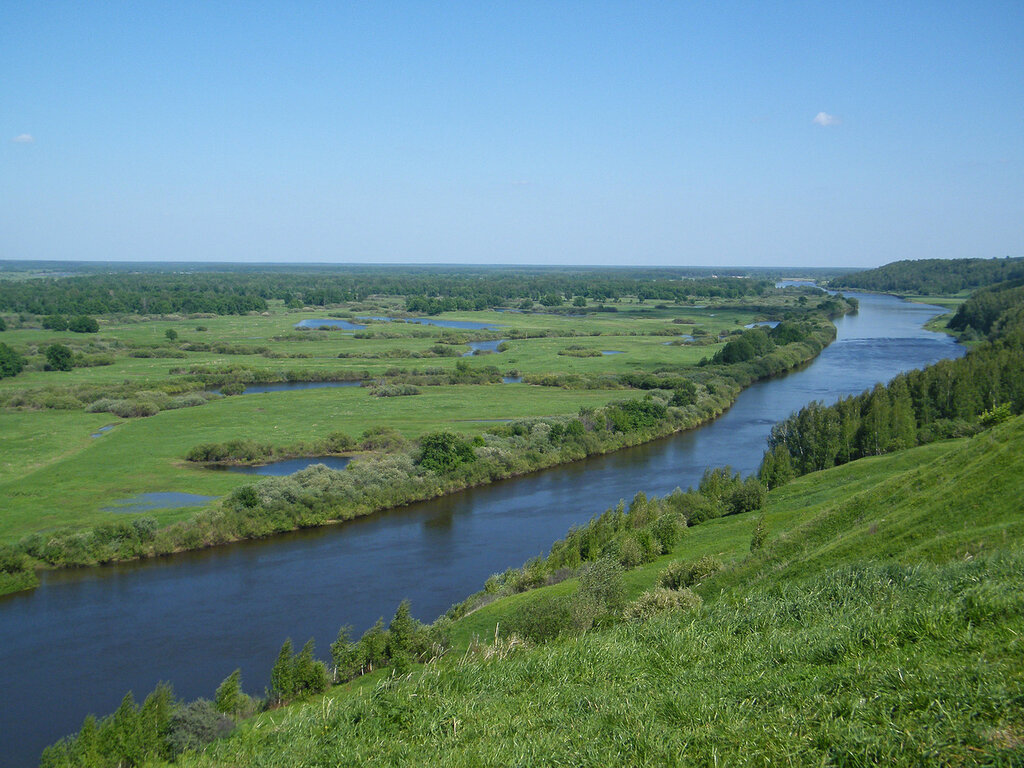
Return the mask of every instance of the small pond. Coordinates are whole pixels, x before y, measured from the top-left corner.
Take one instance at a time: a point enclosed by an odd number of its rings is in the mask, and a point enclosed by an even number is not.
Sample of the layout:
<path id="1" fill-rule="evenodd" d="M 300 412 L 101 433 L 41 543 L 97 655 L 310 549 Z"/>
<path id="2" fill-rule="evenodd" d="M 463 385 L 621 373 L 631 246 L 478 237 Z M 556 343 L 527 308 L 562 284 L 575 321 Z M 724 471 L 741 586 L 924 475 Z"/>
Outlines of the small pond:
<path id="1" fill-rule="evenodd" d="M 347 330 L 358 330 L 366 328 L 365 325 L 353 323 L 345 320 L 334 318 L 326 319 L 309 319 L 303 320 L 295 324 L 295 328 L 317 329 L 325 327 L 346 329 Z"/>
<path id="2" fill-rule="evenodd" d="M 301 390 L 321 388 L 346 387 L 357 387 L 361 386 L 361 381 L 324 381 L 320 382 L 282 382 L 270 384 L 254 385 L 247 385 L 243 395 L 272 392 Z"/>
<path id="3" fill-rule="evenodd" d="M 386 322 L 403 322 L 434 326 L 438 327 L 470 330 L 485 329 L 493 330 L 504 326 L 494 324 L 471 321 L 448 320 L 432 318 L 393 318 L 381 316 L 360 316 L 360 319 L 371 319 Z"/>
<path id="4" fill-rule="evenodd" d="M 467 344 L 470 348 L 470 350 L 462 355 L 464 357 L 471 356 L 479 352 L 498 352 L 498 346 L 506 340 L 502 339 L 497 340 L 474 342 L 467 342 Z"/>
<path id="5" fill-rule="evenodd" d="M 758 321 L 760 322 L 751 323 L 744 326 L 744 328 L 751 329 L 757 327 L 761 327 L 774 328 L 779 325 L 779 321 Z"/>
<path id="6" fill-rule="evenodd" d="M 794 279 L 786 279 L 784 280 L 776 281 L 775 288 L 796 287 L 816 287 L 816 282 L 812 280 Z"/>
<path id="7" fill-rule="evenodd" d="M 602 350 L 601 353 L 603 355 L 610 355 L 623 354 L 624 352 L 620 350 Z"/>
<path id="8" fill-rule="evenodd" d="M 108 425 L 101 427 L 89 436 L 93 438 L 98 438 L 108 431 L 113 429 L 114 425 Z"/>
<path id="9" fill-rule="evenodd" d="M 152 492 L 139 494 L 130 498 L 116 500 L 111 506 L 103 507 L 101 511 L 129 514 L 137 514 L 151 511 L 157 509 L 171 509 L 202 506 L 216 498 L 215 496 L 209 496 L 180 492 Z"/>
<path id="10" fill-rule="evenodd" d="M 509 384 L 522 383 L 524 377 L 520 376 L 505 376 L 502 380 L 504 384 Z"/>
<path id="11" fill-rule="evenodd" d="M 272 476 L 287 476 L 317 464 L 322 464 L 330 469 L 337 470 L 343 469 L 348 465 L 352 458 L 347 456 L 316 456 L 287 459 L 260 465 L 209 465 L 208 468 L 219 471 L 229 471 L 249 475 Z"/>

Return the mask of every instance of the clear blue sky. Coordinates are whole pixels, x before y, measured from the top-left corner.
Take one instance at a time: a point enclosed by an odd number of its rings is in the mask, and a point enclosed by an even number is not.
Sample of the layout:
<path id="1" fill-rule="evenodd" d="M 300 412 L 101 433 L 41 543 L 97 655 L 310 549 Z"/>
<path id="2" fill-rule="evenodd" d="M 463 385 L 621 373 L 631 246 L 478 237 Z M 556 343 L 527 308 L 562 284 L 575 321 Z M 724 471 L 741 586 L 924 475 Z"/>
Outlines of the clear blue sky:
<path id="1" fill-rule="evenodd" d="M 902 258 L 1024 255 L 1024 2 L 957 3 L 476 2 L 13 2 L 0 11 L 0 259 L 65 259 L 870 266 Z"/>

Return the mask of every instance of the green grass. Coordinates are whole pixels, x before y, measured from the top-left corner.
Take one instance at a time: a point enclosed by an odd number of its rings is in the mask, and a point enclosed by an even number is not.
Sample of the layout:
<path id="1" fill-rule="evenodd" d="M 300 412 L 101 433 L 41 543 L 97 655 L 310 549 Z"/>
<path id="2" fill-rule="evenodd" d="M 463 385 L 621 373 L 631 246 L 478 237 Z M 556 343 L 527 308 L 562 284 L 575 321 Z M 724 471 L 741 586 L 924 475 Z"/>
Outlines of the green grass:
<path id="1" fill-rule="evenodd" d="M 483 420 L 570 414 L 638 393 L 622 391 L 575 391 L 519 385 L 425 387 L 416 397 L 373 398 L 363 389 L 323 389 L 228 398 L 202 406 L 162 412 L 146 419 L 121 419 L 111 413 L 0 410 L 0 495 L 8 501 L 0 512 L 0 543 L 14 541 L 26 534 L 62 526 L 90 526 L 110 520 L 115 515 L 101 510 L 113 501 L 145 492 L 177 491 L 219 496 L 252 479 L 186 465 L 180 460 L 196 444 L 242 438 L 278 444 L 310 441 L 339 430 L 355 437 L 369 427 L 390 426 L 411 438 L 442 427 L 473 435 L 488 428 Z M 4 342 L 28 353 L 57 341 L 86 351 L 107 345 L 115 363 L 63 372 L 27 370 L 18 376 L 0 380 L 0 394 L 22 390 L 84 386 L 158 386 L 183 378 L 170 370 L 195 366 L 241 366 L 274 373 L 289 371 L 346 378 L 383 375 L 388 369 L 454 368 L 460 358 L 338 358 L 339 352 L 385 355 L 396 350 L 428 352 L 446 329 L 407 323 L 370 323 L 368 328 L 399 335 L 392 339 L 357 339 L 347 332 L 295 332 L 293 326 L 302 319 L 328 317 L 338 310 L 286 311 L 279 303 L 263 315 L 135 321 L 103 319 L 98 335 L 21 328 L 5 331 Z M 696 325 L 672 320 L 691 320 L 713 337 L 761 317 L 738 301 L 723 300 L 706 307 L 658 306 L 622 301 L 615 313 L 590 313 L 584 317 L 488 312 L 445 313 L 442 318 L 496 323 L 518 331 L 555 333 L 558 337 L 511 340 L 508 351 L 470 358 L 471 366 L 493 365 L 525 374 L 567 373 L 610 374 L 691 367 L 721 346 L 666 346 L 673 336 L 649 335 L 667 329 L 676 334 L 689 334 Z M 266 346 L 278 353 L 311 355 L 300 359 L 187 351 L 185 358 L 130 358 L 132 346 L 172 348 L 194 341 Z M 617 355 L 580 358 L 557 355 L 569 344 L 623 351 Z M 155 514 L 161 524 L 188 517 L 192 510 L 163 510 Z M 360 309 L 356 314 L 380 314 L 392 308 L 386 299 L 375 309 Z M 773 307 L 795 299 L 771 297 L 758 301 Z M 118 425 L 100 438 L 89 438 L 98 427 Z M 168 328 L 179 333 L 173 344 L 165 338 Z"/>
<path id="2" fill-rule="evenodd" d="M 600 406 L 612 400 L 640 396 L 634 391 L 572 391 L 515 385 L 425 387 L 421 395 L 411 397 L 373 398 L 366 388 L 332 388 L 227 397 L 200 407 L 165 411 L 145 419 L 122 420 L 112 415 L 62 411 L 0 413 L 0 428 L 4 437 L 3 462 L 0 466 L 0 496 L 10 500 L 0 518 L 0 541 L 13 541 L 25 534 L 62 525 L 92 525 L 121 517 L 101 510 L 111 502 L 143 492 L 178 491 L 218 496 L 254 479 L 246 475 L 205 469 L 182 461 L 188 450 L 199 443 L 224 441 L 238 437 L 241 430 L 248 439 L 279 444 L 316 439 L 338 431 L 357 437 L 370 426 L 389 426 L 412 438 L 443 427 L 474 435 L 493 425 L 486 420 L 576 413 L 581 406 Z M 155 512 L 161 524 L 188 516 L 192 510 Z M 97 439 L 88 436 L 105 423 L 117 425 Z"/>
<path id="3" fill-rule="evenodd" d="M 368 328 L 401 335 L 394 339 L 358 339 L 345 331 L 303 332 L 300 339 L 274 340 L 278 337 L 294 335 L 294 324 L 304 319 L 326 318 L 335 310 L 288 312 L 279 309 L 264 316 L 230 316 L 178 321 L 154 320 L 135 323 L 103 323 L 99 333 L 86 335 L 29 328 L 5 331 L 4 342 L 23 351 L 57 342 L 76 347 L 92 341 L 116 340 L 124 344 L 170 347 L 164 332 L 173 328 L 179 335 L 174 346 L 190 342 L 225 342 L 236 345 L 265 346 L 278 353 L 314 355 L 310 358 L 268 358 L 261 355 L 227 355 L 208 352 L 187 352 L 185 359 L 128 357 L 128 348 L 115 350 L 115 364 L 63 372 L 29 370 L 16 377 L 0 380 L 0 391 L 55 385 L 158 382 L 172 378 L 168 372 L 173 367 L 240 364 L 267 371 L 291 369 L 379 374 L 389 368 L 454 367 L 454 358 L 338 358 L 338 353 L 362 353 L 381 354 L 398 349 L 423 353 L 436 343 L 445 329 L 408 323 L 371 323 Z M 517 367 L 528 373 L 564 372 L 567 358 L 557 356 L 557 350 L 579 340 L 565 341 L 574 334 L 602 334 L 581 339 L 599 348 L 614 348 L 637 354 L 630 358 L 620 355 L 588 360 L 589 366 L 575 370 L 617 373 L 632 370 L 637 363 L 666 364 L 691 364 L 716 351 L 717 345 L 692 348 L 661 345 L 672 337 L 644 335 L 665 329 L 688 335 L 694 326 L 670 322 L 676 318 L 693 320 L 713 337 L 723 330 L 733 330 L 759 317 L 748 310 L 734 309 L 725 301 L 722 306 L 699 309 L 681 307 L 659 310 L 646 306 L 624 303 L 618 313 L 591 314 L 580 319 L 545 315 L 487 312 L 444 313 L 441 318 L 492 323 L 529 332 L 547 331 L 561 335 L 562 339 L 533 339 L 514 342 L 516 352 L 485 356 L 478 360 L 504 368 Z M 208 328 L 203 332 L 194 331 L 199 324 Z"/>
<path id="4" fill-rule="evenodd" d="M 704 608 L 556 640 L 533 649 L 506 643 L 463 652 L 470 637 L 493 638 L 495 624 L 525 601 L 575 589 L 572 581 L 497 601 L 456 623 L 456 648 L 448 657 L 391 682 L 338 687 L 317 701 L 289 706 L 244 723 L 232 737 L 178 763 L 188 766 L 453 765 L 1021 765 L 1024 758 L 1024 520 L 1024 417 L 972 438 L 936 444 L 809 475 L 771 493 L 765 514 L 769 544 L 756 556 L 749 553 L 753 516 L 727 517 L 691 528 L 674 553 L 627 576 L 632 593 L 649 587 L 666 561 L 715 554 L 729 567 L 701 586 Z"/>

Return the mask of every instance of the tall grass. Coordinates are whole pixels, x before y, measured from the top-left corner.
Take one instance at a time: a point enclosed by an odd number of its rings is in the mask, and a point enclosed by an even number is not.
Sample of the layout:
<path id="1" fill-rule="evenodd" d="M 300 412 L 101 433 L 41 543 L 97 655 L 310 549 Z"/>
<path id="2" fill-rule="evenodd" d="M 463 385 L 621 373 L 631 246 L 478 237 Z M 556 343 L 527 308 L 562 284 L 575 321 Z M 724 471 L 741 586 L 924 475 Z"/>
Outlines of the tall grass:
<path id="1" fill-rule="evenodd" d="M 1024 664 L 1024 553 L 1018 549 L 969 561 L 934 565 L 855 565 L 829 569 L 801 582 L 757 587 L 686 613 L 667 614 L 643 624 L 629 624 L 528 649 L 518 645 L 488 656 L 472 653 L 403 678 L 389 680 L 360 695 L 335 698 L 259 719 L 203 756 L 186 757 L 181 765 L 288 766 L 353 765 L 798 765 L 1014 765 L 1024 756 Z"/>

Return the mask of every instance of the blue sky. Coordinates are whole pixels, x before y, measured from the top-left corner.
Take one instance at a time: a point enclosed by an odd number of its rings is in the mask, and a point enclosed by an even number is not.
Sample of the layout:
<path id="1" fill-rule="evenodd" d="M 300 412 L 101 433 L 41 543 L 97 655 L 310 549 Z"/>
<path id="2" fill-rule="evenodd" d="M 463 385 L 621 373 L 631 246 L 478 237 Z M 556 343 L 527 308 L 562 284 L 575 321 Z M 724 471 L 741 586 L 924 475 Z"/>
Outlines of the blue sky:
<path id="1" fill-rule="evenodd" d="M 707 265 L 872 266 L 903 258 L 1024 256 L 1024 3 L 432 2 L 405 3 L 55 2 L 5 4 L 0 19 L 0 259 L 61 259 Z"/>

